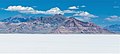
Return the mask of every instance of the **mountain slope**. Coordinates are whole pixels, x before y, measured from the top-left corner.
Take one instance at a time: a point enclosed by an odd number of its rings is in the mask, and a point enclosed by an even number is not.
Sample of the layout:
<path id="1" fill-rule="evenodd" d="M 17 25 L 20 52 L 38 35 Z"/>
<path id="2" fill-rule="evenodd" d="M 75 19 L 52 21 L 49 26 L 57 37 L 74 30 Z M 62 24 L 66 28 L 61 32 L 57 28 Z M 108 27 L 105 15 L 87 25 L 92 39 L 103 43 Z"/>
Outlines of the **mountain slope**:
<path id="1" fill-rule="evenodd" d="M 94 24 L 89 22 L 83 22 L 78 20 L 74 18 L 68 18 L 64 23 L 57 28 L 56 27 L 55 33 L 76 33 L 81 34 L 79 33 L 86 34 L 97 34 L 104 33 L 102 34 L 111 33 L 109 31 L 105 30 Z"/>

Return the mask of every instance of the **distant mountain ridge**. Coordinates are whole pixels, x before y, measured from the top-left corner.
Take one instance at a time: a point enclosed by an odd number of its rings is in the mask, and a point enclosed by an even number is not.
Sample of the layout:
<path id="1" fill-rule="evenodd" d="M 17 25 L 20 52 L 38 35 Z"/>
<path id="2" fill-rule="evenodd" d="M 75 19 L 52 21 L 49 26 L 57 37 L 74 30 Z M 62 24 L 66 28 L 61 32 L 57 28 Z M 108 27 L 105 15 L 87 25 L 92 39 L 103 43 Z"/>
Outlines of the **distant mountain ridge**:
<path id="1" fill-rule="evenodd" d="M 106 29 L 112 32 L 116 33 L 120 33 L 120 24 L 116 24 L 108 26 L 107 26 L 103 29 Z"/>
<path id="2" fill-rule="evenodd" d="M 11 17 L 1 20 L 3 22 L 15 23 L 26 22 L 30 21 L 31 20 L 36 20 L 32 17 L 26 17 L 21 15 L 18 15 Z"/>
<path id="3" fill-rule="evenodd" d="M 20 16 L 9 18 L 3 20 L 2 23 L 0 23 L 2 26 L 0 28 L 0 33 L 31 33 L 46 34 L 110 34 L 111 32 L 102 28 L 98 26 L 93 23 L 89 22 L 84 22 L 79 20 L 72 17 L 70 17 L 68 18 L 60 14 L 56 14 L 52 16 L 41 17 L 35 18 L 28 18 Z M 19 21 L 14 21 L 17 20 Z"/>

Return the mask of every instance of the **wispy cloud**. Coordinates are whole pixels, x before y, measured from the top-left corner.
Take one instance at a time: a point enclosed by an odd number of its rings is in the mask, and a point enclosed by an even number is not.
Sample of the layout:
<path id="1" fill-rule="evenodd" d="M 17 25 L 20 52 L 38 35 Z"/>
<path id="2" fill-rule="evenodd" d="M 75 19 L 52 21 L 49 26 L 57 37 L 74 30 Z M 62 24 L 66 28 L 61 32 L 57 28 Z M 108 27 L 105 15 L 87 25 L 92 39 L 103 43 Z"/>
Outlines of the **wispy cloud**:
<path id="1" fill-rule="evenodd" d="M 113 8 L 120 8 L 120 6 L 113 6 Z"/>
<path id="2" fill-rule="evenodd" d="M 107 17 L 109 18 L 105 18 L 105 20 L 110 21 L 120 21 L 120 16 L 114 15 L 112 16 Z"/>
<path id="3" fill-rule="evenodd" d="M 72 6 L 67 9 L 79 9 L 79 6 Z"/>
<path id="4" fill-rule="evenodd" d="M 74 16 L 78 16 L 85 17 L 89 17 L 94 18 L 99 16 L 96 16 L 87 12 L 83 11 L 79 12 L 81 13 L 74 14 Z"/>
<path id="5" fill-rule="evenodd" d="M 82 11 L 80 12 L 75 14 L 72 16 L 78 17 L 76 18 L 84 21 L 89 21 L 93 18 L 97 18 L 98 16 L 91 14 L 88 12 Z"/>
<path id="6" fill-rule="evenodd" d="M 85 8 L 87 6 L 83 5 L 79 7 Z"/>
<path id="7" fill-rule="evenodd" d="M 78 13 L 82 11 L 78 11 L 70 10 L 63 10 L 63 13 L 75 13 L 73 14 Z"/>
<path id="8" fill-rule="evenodd" d="M 4 8 L 0 8 L 0 10 L 4 10 Z"/>

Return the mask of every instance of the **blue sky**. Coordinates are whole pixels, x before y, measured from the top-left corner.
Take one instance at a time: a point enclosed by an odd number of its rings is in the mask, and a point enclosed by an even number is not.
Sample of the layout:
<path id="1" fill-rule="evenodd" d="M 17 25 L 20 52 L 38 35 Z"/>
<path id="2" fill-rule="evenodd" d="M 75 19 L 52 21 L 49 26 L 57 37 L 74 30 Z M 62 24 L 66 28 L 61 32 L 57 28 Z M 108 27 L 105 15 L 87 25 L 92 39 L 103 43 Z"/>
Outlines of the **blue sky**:
<path id="1" fill-rule="evenodd" d="M 102 26 L 113 24 L 119 24 L 120 20 L 120 0 L 0 0 L 0 19 L 6 18 L 12 16 L 19 15 L 17 14 L 28 15 L 40 16 L 43 15 L 50 15 L 59 14 L 57 13 L 63 14 L 68 17 L 71 16 L 73 16 L 77 18 L 78 19 L 85 21 L 89 21 L 94 22 L 94 23 L 99 25 Z M 52 12 L 53 11 L 55 12 Z"/>

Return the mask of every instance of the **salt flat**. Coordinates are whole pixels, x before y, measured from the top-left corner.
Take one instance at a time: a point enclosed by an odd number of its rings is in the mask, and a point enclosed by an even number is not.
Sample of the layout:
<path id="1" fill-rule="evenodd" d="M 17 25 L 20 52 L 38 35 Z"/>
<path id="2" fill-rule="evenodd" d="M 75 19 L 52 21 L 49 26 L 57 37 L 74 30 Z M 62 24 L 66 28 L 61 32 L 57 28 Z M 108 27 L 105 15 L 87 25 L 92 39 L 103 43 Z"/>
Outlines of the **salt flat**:
<path id="1" fill-rule="evenodd" d="M 91 35 L 87 34 L 87 35 L 82 34 L 82 35 L 65 34 L 59 35 L 61 34 L 45 34 L 47 35 L 41 34 L 0 34 L 0 53 L 44 53 L 42 54 L 47 53 L 45 54 L 49 53 L 53 53 L 51 54 L 58 53 L 66 53 L 70 54 L 71 53 L 75 54 L 76 52 L 76 54 L 83 53 L 105 53 L 116 54 L 114 53 L 119 54 L 120 52 L 120 35 L 98 35 L 100 34 Z"/>

